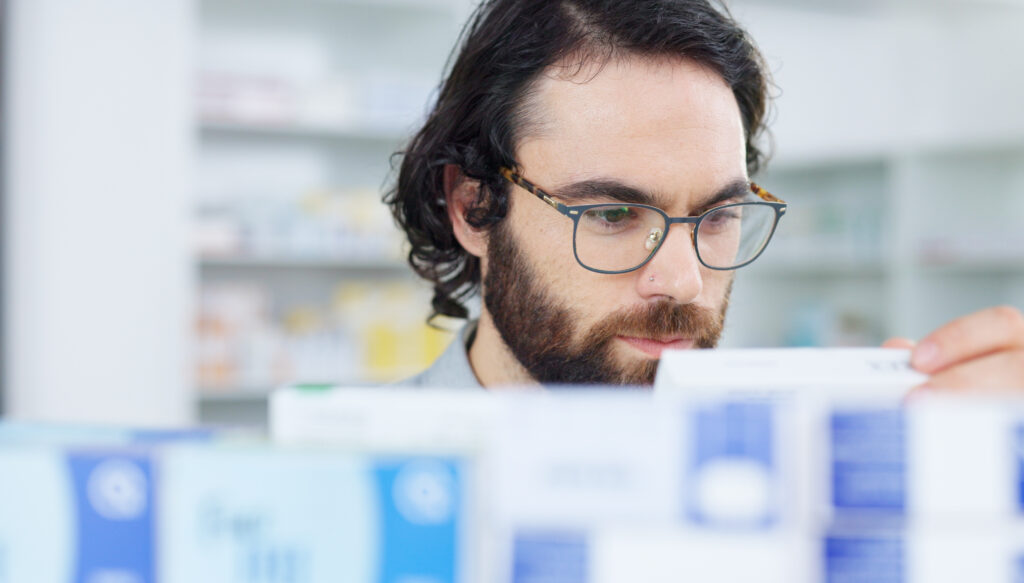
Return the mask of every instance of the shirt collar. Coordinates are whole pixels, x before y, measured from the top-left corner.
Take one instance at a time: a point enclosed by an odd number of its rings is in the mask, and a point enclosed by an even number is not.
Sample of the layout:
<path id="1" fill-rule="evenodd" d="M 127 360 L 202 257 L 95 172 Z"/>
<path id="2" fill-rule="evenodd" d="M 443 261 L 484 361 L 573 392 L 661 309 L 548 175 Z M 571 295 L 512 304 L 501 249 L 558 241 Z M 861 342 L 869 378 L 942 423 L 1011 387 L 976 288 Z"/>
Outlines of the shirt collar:
<path id="1" fill-rule="evenodd" d="M 446 388 L 470 388 L 474 389 L 483 388 L 473 371 L 468 358 L 468 351 L 475 337 L 477 329 L 477 321 L 473 320 L 467 322 L 440 357 L 438 357 L 430 367 L 418 375 L 397 384 L 396 386 Z"/>

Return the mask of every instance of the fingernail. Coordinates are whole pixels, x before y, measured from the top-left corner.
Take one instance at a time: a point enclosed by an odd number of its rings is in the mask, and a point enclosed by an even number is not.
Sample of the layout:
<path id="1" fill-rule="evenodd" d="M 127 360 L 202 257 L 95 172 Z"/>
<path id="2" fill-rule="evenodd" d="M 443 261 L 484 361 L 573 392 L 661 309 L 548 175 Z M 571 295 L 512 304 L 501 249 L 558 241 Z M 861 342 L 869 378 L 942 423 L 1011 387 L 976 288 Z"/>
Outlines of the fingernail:
<path id="1" fill-rule="evenodd" d="M 918 345 L 912 356 L 912 365 L 919 370 L 926 370 L 930 369 L 937 364 L 940 357 L 939 347 L 933 341 L 925 341 Z"/>

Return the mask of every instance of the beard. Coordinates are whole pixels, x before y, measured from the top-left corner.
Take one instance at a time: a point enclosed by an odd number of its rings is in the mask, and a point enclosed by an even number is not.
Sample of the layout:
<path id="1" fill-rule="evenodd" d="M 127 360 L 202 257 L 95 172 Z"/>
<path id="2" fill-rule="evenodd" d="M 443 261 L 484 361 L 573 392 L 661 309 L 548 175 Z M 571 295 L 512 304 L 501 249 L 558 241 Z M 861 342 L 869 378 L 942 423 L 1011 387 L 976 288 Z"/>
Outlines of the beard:
<path id="1" fill-rule="evenodd" d="M 681 304 L 667 300 L 618 311 L 604 317 L 589 329 L 578 333 L 576 323 L 582 321 L 581 312 L 559 301 L 539 280 L 504 220 L 491 230 L 488 247 L 488 271 L 483 282 L 483 301 L 502 339 L 515 357 L 532 377 L 541 384 L 595 384 L 652 385 L 659 364 L 657 359 L 642 359 L 622 365 L 617 364 L 612 344 L 617 336 L 656 338 L 682 336 L 692 339 L 696 348 L 714 348 L 722 332 L 731 285 L 718 312 L 693 304 Z"/>

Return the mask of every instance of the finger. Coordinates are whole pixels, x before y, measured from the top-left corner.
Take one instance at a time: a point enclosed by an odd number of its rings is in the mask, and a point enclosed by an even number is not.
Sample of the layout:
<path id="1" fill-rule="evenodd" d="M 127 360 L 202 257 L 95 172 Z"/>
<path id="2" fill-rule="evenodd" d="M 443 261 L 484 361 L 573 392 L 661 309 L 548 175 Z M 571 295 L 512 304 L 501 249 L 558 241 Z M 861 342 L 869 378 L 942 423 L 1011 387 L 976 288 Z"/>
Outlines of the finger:
<path id="1" fill-rule="evenodd" d="M 952 390 L 957 391 L 999 389 L 1024 389 L 1024 349 L 997 352 L 949 367 L 934 375 L 923 385 L 914 389 L 913 393 L 936 390 Z"/>
<path id="2" fill-rule="evenodd" d="M 934 374 L 944 369 L 997 351 L 1024 348 L 1024 315 L 1014 307 L 1001 306 L 983 310 L 954 320 L 931 333 L 918 343 L 912 354 L 911 363 L 914 368 L 928 374 Z"/>
<path id="3" fill-rule="evenodd" d="M 898 337 L 887 339 L 881 346 L 882 348 L 891 349 L 913 349 L 915 345 L 914 341 L 906 338 Z"/>

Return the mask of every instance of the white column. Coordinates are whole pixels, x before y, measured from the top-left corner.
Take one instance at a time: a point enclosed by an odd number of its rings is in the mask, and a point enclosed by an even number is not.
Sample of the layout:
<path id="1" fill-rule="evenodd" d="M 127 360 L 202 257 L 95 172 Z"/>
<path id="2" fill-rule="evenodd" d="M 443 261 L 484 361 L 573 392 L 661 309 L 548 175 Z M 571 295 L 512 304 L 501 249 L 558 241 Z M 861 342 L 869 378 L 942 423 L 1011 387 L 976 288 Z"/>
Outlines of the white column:
<path id="1" fill-rule="evenodd" d="M 180 425 L 192 419 L 190 343 L 193 287 L 189 248 L 190 175 L 193 152 L 191 89 L 195 14 L 192 0 L 9 0 L 6 47 L 5 177 L 6 221 L 2 226 L 6 264 L 4 385 L 6 415 L 15 419 L 117 423 L 139 425 Z"/>

